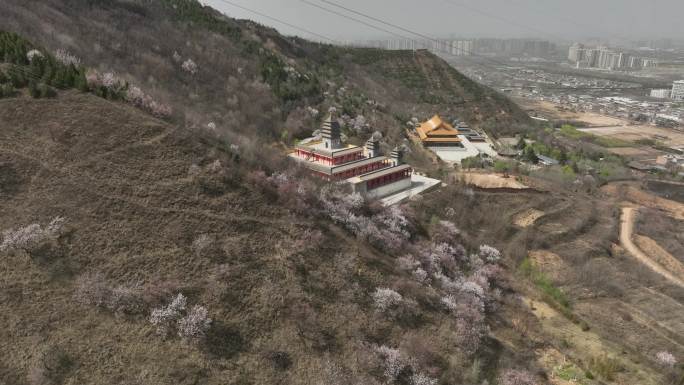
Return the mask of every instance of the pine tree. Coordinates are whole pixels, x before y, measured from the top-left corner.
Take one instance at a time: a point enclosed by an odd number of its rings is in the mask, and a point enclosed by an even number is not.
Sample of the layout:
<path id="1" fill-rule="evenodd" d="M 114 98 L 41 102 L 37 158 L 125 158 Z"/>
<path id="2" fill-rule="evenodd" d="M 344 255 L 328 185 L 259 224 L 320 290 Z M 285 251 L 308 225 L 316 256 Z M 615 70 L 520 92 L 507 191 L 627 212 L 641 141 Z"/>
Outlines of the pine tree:
<path id="1" fill-rule="evenodd" d="M 524 136 L 521 136 L 518 142 L 515 147 L 516 149 L 521 150 L 525 149 L 525 148 L 527 145 L 525 141 L 525 140 Z"/>
<path id="2" fill-rule="evenodd" d="M 82 92 L 88 92 L 89 90 L 84 70 L 81 70 L 76 73 L 74 78 L 74 82 L 73 84 L 75 88 Z"/>
<path id="3" fill-rule="evenodd" d="M 49 98 L 57 96 L 55 90 L 48 85 L 46 84 L 41 84 L 39 87 L 40 97 L 45 98 Z"/>
<path id="4" fill-rule="evenodd" d="M 41 97 L 41 93 L 36 82 L 32 80 L 33 81 L 30 81 L 28 86 L 29 90 L 29 94 L 34 98 L 39 98 Z"/>
<path id="5" fill-rule="evenodd" d="M 523 158 L 529 162 L 532 163 L 536 164 L 539 160 L 532 146 L 527 146 L 524 151 L 523 154 Z"/>

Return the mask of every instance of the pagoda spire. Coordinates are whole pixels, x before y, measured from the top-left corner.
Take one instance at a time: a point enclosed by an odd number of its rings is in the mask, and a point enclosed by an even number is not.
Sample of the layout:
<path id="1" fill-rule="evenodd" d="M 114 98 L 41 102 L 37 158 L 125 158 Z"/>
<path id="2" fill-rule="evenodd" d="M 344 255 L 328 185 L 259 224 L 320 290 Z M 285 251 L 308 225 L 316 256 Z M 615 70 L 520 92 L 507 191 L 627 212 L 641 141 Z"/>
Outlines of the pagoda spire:
<path id="1" fill-rule="evenodd" d="M 321 132 L 325 144 L 325 148 L 330 150 L 335 149 L 341 148 L 341 132 L 340 125 L 337 119 L 336 113 L 333 111 L 331 111 L 327 118 L 323 122 Z"/>

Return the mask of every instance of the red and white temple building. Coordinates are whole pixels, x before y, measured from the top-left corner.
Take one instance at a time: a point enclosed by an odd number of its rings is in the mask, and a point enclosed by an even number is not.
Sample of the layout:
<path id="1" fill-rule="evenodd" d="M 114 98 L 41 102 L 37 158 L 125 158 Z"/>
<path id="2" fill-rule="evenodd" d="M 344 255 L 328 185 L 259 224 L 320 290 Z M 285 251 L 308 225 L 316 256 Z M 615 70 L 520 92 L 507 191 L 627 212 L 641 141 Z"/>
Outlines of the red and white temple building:
<path id="1" fill-rule="evenodd" d="M 321 140 L 310 140 L 297 146 L 291 154 L 293 158 L 302 163 L 314 173 L 329 181 L 338 181 L 345 180 L 352 185 L 353 191 L 367 198 L 381 198 L 411 188 L 413 171 L 410 165 L 404 164 L 402 151 L 398 148 L 394 149 L 389 157 L 381 156 L 379 141 L 372 138 L 366 143 L 365 148 L 341 143 L 340 123 L 331 115 L 323 122 Z"/>

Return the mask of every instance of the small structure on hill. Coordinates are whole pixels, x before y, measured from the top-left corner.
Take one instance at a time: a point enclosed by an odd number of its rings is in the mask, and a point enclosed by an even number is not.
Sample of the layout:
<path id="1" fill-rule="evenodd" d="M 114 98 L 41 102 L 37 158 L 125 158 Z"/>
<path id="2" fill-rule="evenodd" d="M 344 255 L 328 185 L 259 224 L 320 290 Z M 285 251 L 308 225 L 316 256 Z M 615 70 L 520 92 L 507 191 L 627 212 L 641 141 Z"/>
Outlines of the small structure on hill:
<path id="1" fill-rule="evenodd" d="M 459 136 L 459 131 L 448 123 L 443 121 L 437 114 L 434 117 L 420 125 L 416 130 L 424 146 L 429 147 L 463 147 L 462 140 Z"/>
<path id="2" fill-rule="evenodd" d="M 467 123 L 455 119 L 453 124 L 449 124 L 437 115 L 435 115 L 429 120 L 419 125 L 416 130 L 422 145 L 437 155 L 442 161 L 453 164 L 459 164 L 463 159 L 479 156 L 484 153 L 489 157 L 496 157 L 496 153 L 487 139 L 486 136 L 471 128 Z"/>
<path id="3" fill-rule="evenodd" d="M 459 134 L 463 135 L 468 138 L 469 142 L 485 142 L 485 138 L 479 133 L 471 128 L 470 128 L 468 124 L 464 122 L 460 122 L 457 126 L 457 130 Z"/>
<path id="4" fill-rule="evenodd" d="M 412 182 L 413 168 L 403 162 L 403 150 L 399 147 L 395 148 L 389 157 L 382 155 L 379 140 L 373 137 L 367 141 L 364 147 L 356 146 L 342 143 L 339 124 L 332 113 L 323 122 L 320 139 L 312 138 L 297 145 L 290 156 L 301 163 L 315 174 L 329 181 L 346 181 L 352 185 L 353 191 L 362 195 L 367 198 L 383 198 L 406 190 L 410 190 L 414 187 Z M 430 187 L 438 184 L 431 182 Z"/>
<path id="5" fill-rule="evenodd" d="M 560 162 L 557 160 L 547 156 L 541 155 L 537 155 L 538 161 L 541 164 L 547 166 L 551 166 L 558 165 Z"/>

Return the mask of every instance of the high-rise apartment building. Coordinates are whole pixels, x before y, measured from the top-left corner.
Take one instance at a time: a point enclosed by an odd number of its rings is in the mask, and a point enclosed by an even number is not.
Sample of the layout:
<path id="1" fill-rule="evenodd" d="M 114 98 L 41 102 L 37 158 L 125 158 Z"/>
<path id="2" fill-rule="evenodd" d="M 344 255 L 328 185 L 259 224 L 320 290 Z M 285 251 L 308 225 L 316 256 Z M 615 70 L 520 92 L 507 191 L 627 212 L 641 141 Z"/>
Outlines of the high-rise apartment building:
<path id="1" fill-rule="evenodd" d="M 673 83 L 673 87 L 671 93 L 671 99 L 678 101 L 684 101 L 684 80 L 679 80 L 681 81 L 676 81 Z"/>

